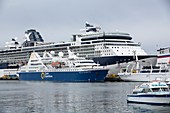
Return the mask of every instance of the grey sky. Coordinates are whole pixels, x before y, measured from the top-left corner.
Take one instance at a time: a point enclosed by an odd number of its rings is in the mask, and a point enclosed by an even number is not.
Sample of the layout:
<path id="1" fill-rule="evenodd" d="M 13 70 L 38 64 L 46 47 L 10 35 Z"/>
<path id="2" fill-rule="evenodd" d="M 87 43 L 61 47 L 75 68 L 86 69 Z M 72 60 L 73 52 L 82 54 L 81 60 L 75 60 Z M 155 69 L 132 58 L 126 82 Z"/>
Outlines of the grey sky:
<path id="1" fill-rule="evenodd" d="M 81 31 L 78 30 L 83 28 L 86 21 L 101 26 L 103 31 L 114 31 L 116 30 L 124 32 L 130 33 L 133 38 L 134 42 L 141 42 L 143 49 L 148 53 L 156 53 L 156 49 L 163 47 L 169 47 L 170 37 L 170 4 L 169 0 L 0 0 L 0 47 L 3 47 L 7 41 L 10 41 L 12 37 L 18 37 L 18 39 L 21 43 L 23 41 L 24 33 L 27 29 L 34 28 L 40 32 L 46 42 L 50 42 L 54 41 L 56 42 L 63 41 L 67 41 L 71 39 L 71 34 L 76 33 Z"/>

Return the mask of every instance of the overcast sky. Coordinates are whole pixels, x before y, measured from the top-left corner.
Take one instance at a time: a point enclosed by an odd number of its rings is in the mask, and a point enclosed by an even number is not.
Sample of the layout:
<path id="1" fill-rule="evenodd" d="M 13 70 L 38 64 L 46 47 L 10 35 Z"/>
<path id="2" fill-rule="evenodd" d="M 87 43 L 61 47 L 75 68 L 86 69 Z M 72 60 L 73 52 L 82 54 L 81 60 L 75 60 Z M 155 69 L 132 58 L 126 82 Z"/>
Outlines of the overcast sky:
<path id="1" fill-rule="evenodd" d="M 33 28 L 40 32 L 46 42 L 50 42 L 55 41 L 55 42 L 66 41 L 70 40 L 72 34 L 80 32 L 80 29 L 84 28 L 85 22 L 87 21 L 90 23 L 101 26 L 102 30 L 106 32 L 114 31 L 116 30 L 129 33 L 133 38 L 133 42 L 141 42 L 143 49 L 148 53 L 156 53 L 157 48 L 166 47 L 170 47 L 170 4 L 169 0 L 0 0 L 0 47 L 5 46 L 5 42 L 10 41 L 14 37 L 18 37 L 18 40 L 22 42 L 23 41 L 24 33 L 27 29 Z"/>

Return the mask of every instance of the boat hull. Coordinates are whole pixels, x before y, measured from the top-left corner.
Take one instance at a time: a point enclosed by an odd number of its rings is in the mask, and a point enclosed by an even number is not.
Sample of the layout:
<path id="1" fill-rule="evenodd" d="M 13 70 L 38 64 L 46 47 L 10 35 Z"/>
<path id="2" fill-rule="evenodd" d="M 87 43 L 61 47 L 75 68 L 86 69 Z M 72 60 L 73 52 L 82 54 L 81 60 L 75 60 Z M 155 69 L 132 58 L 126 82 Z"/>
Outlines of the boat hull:
<path id="1" fill-rule="evenodd" d="M 128 67 L 126 66 L 130 63 L 134 63 L 134 56 L 104 56 L 102 57 L 94 57 L 89 59 L 92 59 L 95 63 L 99 63 L 102 66 L 107 66 L 108 69 L 109 67 L 109 74 L 118 74 L 119 71 L 120 73 L 121 68 L 123 68 Z M 145 66 L 153 65 L 153 67 L 156 63 L 157 59 L 157 55 L 140 55 L 138 56 L 139 62 L 139 64 Z"/>
<path id="2" fill-rule="evenodd" d="M 161 79 L 166 80 L 166 78 L 170 78 L 170 74 L 168 73 L 118 73 L 119 77 L 124 81 L 129 81 L 133 82 L 131 81 L 136 82 L 145 82 L 152 81 L 156 79 Z"/>
<path id="3" fill-rule="evenodd" d="M 130 62 L 135 60 L 134 57 L 135 56 L 105 56 L 101 57 L 93 57 L 89 59 L 91 59 L 95 62 L 100 64 L 101 66 L 105 66 L 110 65 L 117 64 Z M 158 55 L 138 55 L 138 59 L 141 64 L 142 62 L 142 65 L 155 65 L 156 64 L 157 56 Z M 149 61 L 149 64 L 148 63 Z"/>
<path id="4" fill-rule="evenodd" d="M 145 95 L 147 94 L 141 95 L 135 95 L 131 94 L 133 95 L 128 95 L 127 102 L 133 103 L 137 103 L 150 104 L 155 104 L 159 105 L 160 103 L 160 105 L 165 104 L 170 105 L 170 93 L 168 94 L 160 94 L 162 95 L 156 94 L 151 94 Z"/>
<path id="5" fill-rule="evenodd" d="M 102 82 L 104 81 L 107 74 L 108 70 L 104 69 L 100 70 L 94 70 L 78 71 L 64 71 L 48 72 L 20 72 L 18 73 L 19 77 L 19 80 L 34 81 L 49 81 L 66 82 Z"/>

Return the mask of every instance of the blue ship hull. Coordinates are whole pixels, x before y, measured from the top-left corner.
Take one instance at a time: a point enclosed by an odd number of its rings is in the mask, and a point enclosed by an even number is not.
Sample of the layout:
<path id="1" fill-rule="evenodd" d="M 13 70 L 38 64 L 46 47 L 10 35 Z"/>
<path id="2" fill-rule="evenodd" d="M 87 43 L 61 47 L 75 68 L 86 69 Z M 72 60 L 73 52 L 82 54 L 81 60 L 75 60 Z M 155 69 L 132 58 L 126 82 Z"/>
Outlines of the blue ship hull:
<path id="1" fill-rule="evenodd" d="M 91 58 L 95 63 L 99 63 L 101 66 L 114 65 L 112 64 L 123 63 L 133 61 L 135 60 L 134 56 L 106 56 L 102 57 L 95 57 Z M 138 55 L 138 60 L 143 60 L 149 58 L 157 58 L 157 55 Z"/>
<path id="2" fill-rule="evenodd" d="M 67 71 L 61 72 L 63 71 L 51 72 L 21 72 L 17 73 L 19 74 L 19 80 L 32 81 L 49 81 L 66 82 L 100 82 L 104 81 L 106 76 L 108 72 L 108 70 L 103 69 L 101 70 L 96 70 L 80 71 Z"/>

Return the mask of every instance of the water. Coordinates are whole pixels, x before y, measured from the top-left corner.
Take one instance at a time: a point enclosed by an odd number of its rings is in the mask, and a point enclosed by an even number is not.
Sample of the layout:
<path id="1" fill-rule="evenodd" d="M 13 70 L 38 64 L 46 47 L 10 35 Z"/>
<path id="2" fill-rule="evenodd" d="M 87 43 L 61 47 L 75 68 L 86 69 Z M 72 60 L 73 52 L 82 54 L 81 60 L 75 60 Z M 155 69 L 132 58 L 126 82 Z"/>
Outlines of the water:
<path id="1" fill-rule="evenodd" d="M 67 83 L 45 82 L 35 82 L 15 81 L 0 81 L 0 113 L 141 113 L 139 112 L 146 113 L 169 113 L 170 106 L 156 106 L 141 104 L 127 104 L 126 95 L 130 93 L 135 86 L 141 83 L 133 82 L 117 82 L 95 83 Z"/>

